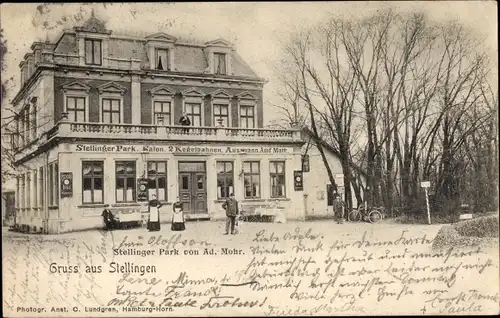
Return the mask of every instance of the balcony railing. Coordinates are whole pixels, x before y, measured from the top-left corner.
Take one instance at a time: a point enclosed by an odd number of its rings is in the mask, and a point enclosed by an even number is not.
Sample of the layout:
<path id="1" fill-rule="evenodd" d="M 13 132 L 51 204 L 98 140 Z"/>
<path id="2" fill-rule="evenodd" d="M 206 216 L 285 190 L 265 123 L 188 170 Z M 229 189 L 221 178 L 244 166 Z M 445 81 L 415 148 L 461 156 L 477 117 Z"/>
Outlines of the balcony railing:
<path id="1" fill-rule="evenodd" d="M 297 129 L 290 129 L 242 128 L 220 127 L 167 126 L 149 125 L 117 124 L 91 123 L 74 123 L 63 119 L 56 125 L 29 144 L 17 149 L 15 156 L 15 161 L 25 158 L 53 138 L 60 137 L 88 139 L 96 139 L 117 138 L 131 140 L 164 141 L 192 141 L 201 142 L 205 141 L 226 142 L 232 141 L 249 142 L 301 142 L 301 132 Z"/>
<path id="2" fill-rule="evenodd" d="M 90 123 L 77 123 L 64 121 L 58 122 L 58 127 L 56 135 L 60 137 L 79 138 L 121 138 L 126 139 L 169 140 L 216 141 L 246 141 L 295 142 L 301 140 L 300 130 L 292 129 L 287 130 L 283 129 L 251 128 L 211 127 L 173 126 L 118 124 Z"/>

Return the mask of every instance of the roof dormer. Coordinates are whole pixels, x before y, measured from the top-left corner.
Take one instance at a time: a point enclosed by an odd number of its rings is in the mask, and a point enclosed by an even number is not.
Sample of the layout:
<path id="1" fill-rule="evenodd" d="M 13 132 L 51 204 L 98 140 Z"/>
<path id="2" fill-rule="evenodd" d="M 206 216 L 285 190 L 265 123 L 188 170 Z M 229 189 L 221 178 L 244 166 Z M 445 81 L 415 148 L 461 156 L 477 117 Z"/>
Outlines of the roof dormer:
<path id="1" fill-rule="evenodd" d="M 105 22 L 95 17 L 94 10 L 92 10 L 90 18 L 81 26 L 73 27 L 77 34 L 78 52 L 80 57 L 79 62 L 79 66 L 94 67 L 108 67 L 108 57 L 109 37 L 113 31 L 106 29 Z"/>
<path id="2" fill-rule="evenodd" d="M 159 32 L 146 37 L 146 46 L 149 62 L 150 60 L 150 69 L 154 70 L 163 71 L 171 71 L 175 70 L 174 59 L 174 53 L 175 43 L 177 40 L 177 38 L 165 33 Z"/>
<path id="3" fill-rule="evenodd" d="M 177 40 L 177 38 L 168 34 L 161 32 L 147 36 L 146 38 L 147 42 L 162 42 L 175 43 Z"/>
<path id="4" fill-rule="evenodd" d="M 226 48 L 230 50 L 232 49 L 232 44 L 228 41 L 224 39 L 220 38 L 215 40 L 207 42 L 204 44 L 208 47 L 211 47 Z"/>
<path id="5" fill-rule="evenodd" d="M 233 75 L 232 66 L 232 58 L 231 53 L 233 49 L 232 44 L 226 40 L 220 38 L 215 40 L 211 41 L 205 43 L 206 46 L 205 51 L 206 59 L 207 57 L 208 66 L 205 72 L 217 75 Z"/>

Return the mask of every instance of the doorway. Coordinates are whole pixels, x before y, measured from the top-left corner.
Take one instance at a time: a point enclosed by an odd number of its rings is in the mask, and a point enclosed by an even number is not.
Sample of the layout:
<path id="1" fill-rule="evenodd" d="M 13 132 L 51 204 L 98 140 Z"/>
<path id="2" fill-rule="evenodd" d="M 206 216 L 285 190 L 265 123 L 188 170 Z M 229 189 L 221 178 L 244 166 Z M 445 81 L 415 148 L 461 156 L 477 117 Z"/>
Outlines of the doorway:
<path id="1" fill-rule="evenodd" d="M 327 184 L 327 190 L 326 188 L 327 196 L 327 212 L 331 215 L 333 215 L 333 210 L 334 196 L 334 192 L 332 184 Z"/>
<path id="2" fill-rule="evenodd" d="M 206 162 L 179 162 L 178 166 L 179 176 L 179 199 L 183 206 L 184 213 L 198 214 L 201 213 L 207 213 L 207 201 L 206 178 Z"/>

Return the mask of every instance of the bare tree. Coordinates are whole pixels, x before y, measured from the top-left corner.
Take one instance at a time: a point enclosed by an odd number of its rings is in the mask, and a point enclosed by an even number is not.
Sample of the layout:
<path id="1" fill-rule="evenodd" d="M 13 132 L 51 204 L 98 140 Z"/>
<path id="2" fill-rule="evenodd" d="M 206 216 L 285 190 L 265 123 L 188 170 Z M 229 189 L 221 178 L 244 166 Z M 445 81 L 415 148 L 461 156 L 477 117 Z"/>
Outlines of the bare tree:
<path id="1" fill-rule="evenodd" d="M 431 180 L 437 198 L 460 202 L 460 193 L 470 192 L 470 188 L 464 189 L 464 182 L 471 167 L 478 164 L 480 155 L 475 147 L 484 144 L 483 151 L 490 157 L 496 153 L 490 140 L 496 131 L 496 123 L 492 122 L 493 111 L 486 111 L 487 105 L 497 103 L 490 90 L 486 95 L 490 65 L 480 40 L 463 26 L 455 22 L 440 25 L 432 22 L 423 14 L 399 14 L 389 10 L 364 18 L 349 21 L 338 17 L 321 22 L 316 28 L 299 33 L 284 46 L 287 58 L 282 63 L 286 70 L 281 82 L 294 93 L 288 99 L 295 110 L 299 96 L 308 112 L 311 127 L 316 136 L 322 133 L 331 146 L 340 153 L 344 175 L 356 187 L 350 166 L 353 157 L 362 162 L 367 172 L 370 204 L 383 204 L 392 211 L 398 195 L 400 204 L 412 207 L 415 213 L 421 210 L 420 181 Z M 495 164 L 493 159 L 488 159 L 486 166 L 490 175 Z M 473 139 L 483 138 L 481 144 Z"/>
<path id="2" fill-rule="evenodd" d="M 294 106 L 298 105 L 299 99 L 305 106 L 308 113 L 308 117 L 315 145 L 320 153 L 334 191 L 337 192 L 338 188 L 331 168 L 328 162 L 323 145 L 323 140 L 321 136 L 323 122 L 316 117 L 320 114 L 318 103 L 318 97 L 322 93 L 314 89 L 314 76 L 310 75 L 316 75 L 314 67 L 310 62 L 310 55 L 314 48 L 316 38 L 317 30 L 306 30 L 301 32 L 297 32 L 289 42 L 284 44 L 284 50 L 287 57 L 282 61 L 282 65 L 285 71 L 285 75 L 281 77 L 283 85 L 292 92 L 293 99 Z"/>

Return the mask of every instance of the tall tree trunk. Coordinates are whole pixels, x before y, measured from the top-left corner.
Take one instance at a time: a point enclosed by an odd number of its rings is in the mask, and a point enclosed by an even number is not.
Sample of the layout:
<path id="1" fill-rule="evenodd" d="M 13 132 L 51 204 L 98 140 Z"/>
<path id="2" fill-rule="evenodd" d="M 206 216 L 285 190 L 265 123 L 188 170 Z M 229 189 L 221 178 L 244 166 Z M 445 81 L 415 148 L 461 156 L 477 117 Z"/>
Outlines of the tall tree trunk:
<path id="1" fill-rule="evenodd" d="M 360 177 L 358 173 L 352 173 L 352 177 L 353 176 L 350 181 L 353 188 L 354 192 L 357 202 L 357 208 L 363 201 L 363 197 L 361 193 L 361 187 L 360 183 L 361 183 Z"/>

